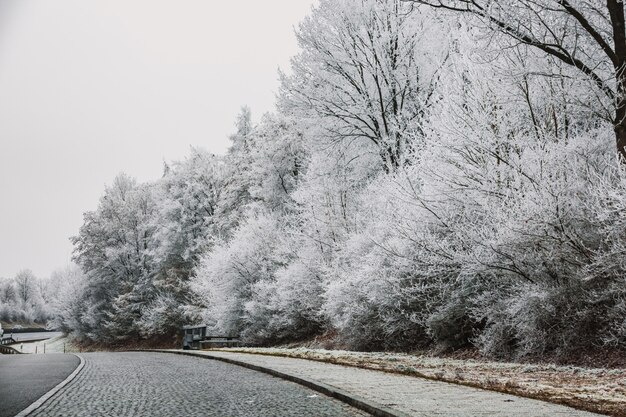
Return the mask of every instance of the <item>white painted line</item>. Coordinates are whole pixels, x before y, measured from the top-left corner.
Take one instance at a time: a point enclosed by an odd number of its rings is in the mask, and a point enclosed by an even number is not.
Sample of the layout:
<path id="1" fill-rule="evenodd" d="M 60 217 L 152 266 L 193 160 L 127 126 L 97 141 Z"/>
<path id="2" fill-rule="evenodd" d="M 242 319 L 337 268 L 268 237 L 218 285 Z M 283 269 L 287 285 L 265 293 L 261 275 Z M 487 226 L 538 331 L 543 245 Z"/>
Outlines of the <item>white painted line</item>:
<path id="1" fill-rule="evenodd" d="M 80 362 L 76 369 L 64 380 L 58 384 L 53 388 L 28 407 L 14 417 L 25 417 L 27 416 L 39 408 L 49 399 L 60 390 L 72 381 L 84 367 L 85 361 L 79 354 L 70 353 L 79 358 Z"/>

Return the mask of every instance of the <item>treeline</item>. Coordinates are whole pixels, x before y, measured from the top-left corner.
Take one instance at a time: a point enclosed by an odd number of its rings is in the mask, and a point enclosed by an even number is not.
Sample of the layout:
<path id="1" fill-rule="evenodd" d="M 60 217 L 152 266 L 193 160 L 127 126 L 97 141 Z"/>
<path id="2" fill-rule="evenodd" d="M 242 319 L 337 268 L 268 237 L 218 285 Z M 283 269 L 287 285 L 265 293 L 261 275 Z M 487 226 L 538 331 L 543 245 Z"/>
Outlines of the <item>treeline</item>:
<path id="1" fill-rule="evenodd" d="M 0 320 L 8 323 L 29 324 L 37 324 L 44 325 L 55 316 L 56 286 L 49 280 L 36 277 L 32 271 L 26 269 L 19 272 L 12 278 L 0 278 Z"/>
<path id="2" fill-rule="evenodd" d="M 75 239 L 75 259 L 84 273 L 68 293 L 60 323 L 80 338 L 110 343 L 174 334 L 182 324 L 204 321 L 220 334 L 239 334 L 248 342 L 267 345 L 331 334 L 337 343 L 354 349 L 410 349 L 433 346 L 450 349 L 471 346 L 498 357 L 560 353 L 601 347 L 626 348 L 626 176 L 619 155 L 619 104 L 605 90 L 620 91 L 618 74 L 588 28 L 597 27 L 600 38 L 611 32 L 609 13 L 603 6 L 591 12 L 584 1 L 573 2 L 590 20 L 584 25 L 553 2 L 485 2 L 483 13 L 455 12 L 397 0 L 322 0 L 296 30 L 301 52 L 293 58 L 290 74 L 282 74 L 276 110 L 253 126 L 248 108 L 242 109 L 229 153 L 220 157 L 195 149 L 187 159 L 167 166 L 161 179 L 143 185 L 122 174 L 107 188 L 96 211 L 86 213 L 84 223 Z M 515 29 L 536 37 L 517 37 L 497 22 L 494 12 L 520 24 Z M 561 57 L 545 50 L 539 40 L 560 45 Z M 552 19 L 538 20 L 543 6 Z"/>

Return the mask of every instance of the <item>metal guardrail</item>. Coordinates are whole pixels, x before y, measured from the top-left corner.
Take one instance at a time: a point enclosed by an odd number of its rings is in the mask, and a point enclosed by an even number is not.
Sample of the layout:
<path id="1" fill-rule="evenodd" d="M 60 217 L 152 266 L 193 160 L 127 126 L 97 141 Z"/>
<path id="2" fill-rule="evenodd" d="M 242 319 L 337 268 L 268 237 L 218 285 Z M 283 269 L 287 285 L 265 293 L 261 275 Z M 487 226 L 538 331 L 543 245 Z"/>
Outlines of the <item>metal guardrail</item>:
<path id="1" fill-rule="evenodd" d="M 14 337 L 8 337 L 0 339 L 0 345 L 6 345 L 10 344 L 17 343 L 15 339 L 12 338 Z"/>
<path id="2" fill-rule="evenodd" d="M 223 347 L 239 347 L 241 343 L 238 337 L 211 336 L 205 336 L 205 338 L 199 341 L 200 349 L 214 348 Z"/>
<path id="3" fill-rule="evenodd" d="M 20 352 L 12 347 L 11 347 L 4 345 L 0 345 L 0 354 L 21 354 L 21 352 Z"/>
<path id="4" fill-rule="evenodd" d="M 20 327 L 16 328 L 12 327 L 5 327 L 5 334 L 14 333 L 16 334 L 21 333 L 35 333 L 44 332 L 57 331 L 38 327 L 34 328 L 35 327 Z"/>

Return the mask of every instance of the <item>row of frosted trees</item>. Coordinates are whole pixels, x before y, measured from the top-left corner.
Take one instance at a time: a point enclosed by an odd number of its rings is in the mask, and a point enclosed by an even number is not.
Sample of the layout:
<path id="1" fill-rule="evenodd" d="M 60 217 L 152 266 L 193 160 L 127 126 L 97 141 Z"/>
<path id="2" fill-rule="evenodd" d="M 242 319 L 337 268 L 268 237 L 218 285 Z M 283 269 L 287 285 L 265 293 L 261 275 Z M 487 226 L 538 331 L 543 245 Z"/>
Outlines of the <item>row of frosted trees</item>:
<path id="1" fill-rule="evenodd" d="M 396 0 L 322 0 L 295 32 L 301 48 L 288 74 L 282 74 L 276 110 L 253 125 L 249 110 L 242 109 L 228 155 L 216 156 L 195 149 L 186 160 L 166 166 L 162 179 L 141 185 L 121 174 L 105 191 L 97 210 L 88 213 L 75 241 L 75 259 L 83 272 L 58 321 L 81 338 L 110 343 L 172 335 L 183 323 L 205 321 L 216 333 L 239 334 L 250 343 L 271 344 L 320 337 L 337 345 L 357 349 L 457 348 L 475 346 L 492 356 L 534 355 L 626 346 L 626 241 L 625 228 L 626 182 L 620 158 L 621 70 L 613 65 L 623 46 L 615 42 L 615 10 L 583 1 L 492 1 L 408 2 Z"/>
<path id="2" fill-rule="evenodd" d="M 31 325 L 35 324 L 44 325 L 54 316 L 54 307 L 53 305 L 57 295 L 56 286 L 51 284 L 49 280 L 37 278 L 31 270 L 21 270 L 12 278 L 0 278 L 0 320 L 5 322 L 23 325 Z"/>

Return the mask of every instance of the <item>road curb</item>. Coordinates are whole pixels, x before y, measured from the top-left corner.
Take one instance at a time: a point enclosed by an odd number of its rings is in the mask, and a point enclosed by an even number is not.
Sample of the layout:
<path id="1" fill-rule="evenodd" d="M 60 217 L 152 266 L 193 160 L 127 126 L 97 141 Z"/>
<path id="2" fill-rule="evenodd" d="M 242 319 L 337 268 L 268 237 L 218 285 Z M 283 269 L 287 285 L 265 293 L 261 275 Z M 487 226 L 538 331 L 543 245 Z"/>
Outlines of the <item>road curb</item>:
<path id="1" fill-rule="evenodd" d="M 27 416 L 39 408 L 49 399 L 73 380 L 84 367 L 85 361 L 79 354 L 69 353 L 79 358 L 80 362 L 74 371 L 66 378 L 28 407 L 20 412 L 14 417 L 25 417 Z"/>
<path id="2" fill-rule="evenodd" d="M 213 355 L 205 351 L 201 352 L 171 350 L 153 349 L 140 350 L 143 352 L 147 351 L 151 352 L 168 353 L 217 360 L 236 365 L 267 374 L 299 384 L 328 396 L 332 397 L 370 414 L 376 417 L 410 417 L 405 413 L 365 399 L 333 386 L 317 381 L 287 373 L 237 360 Z"/>

